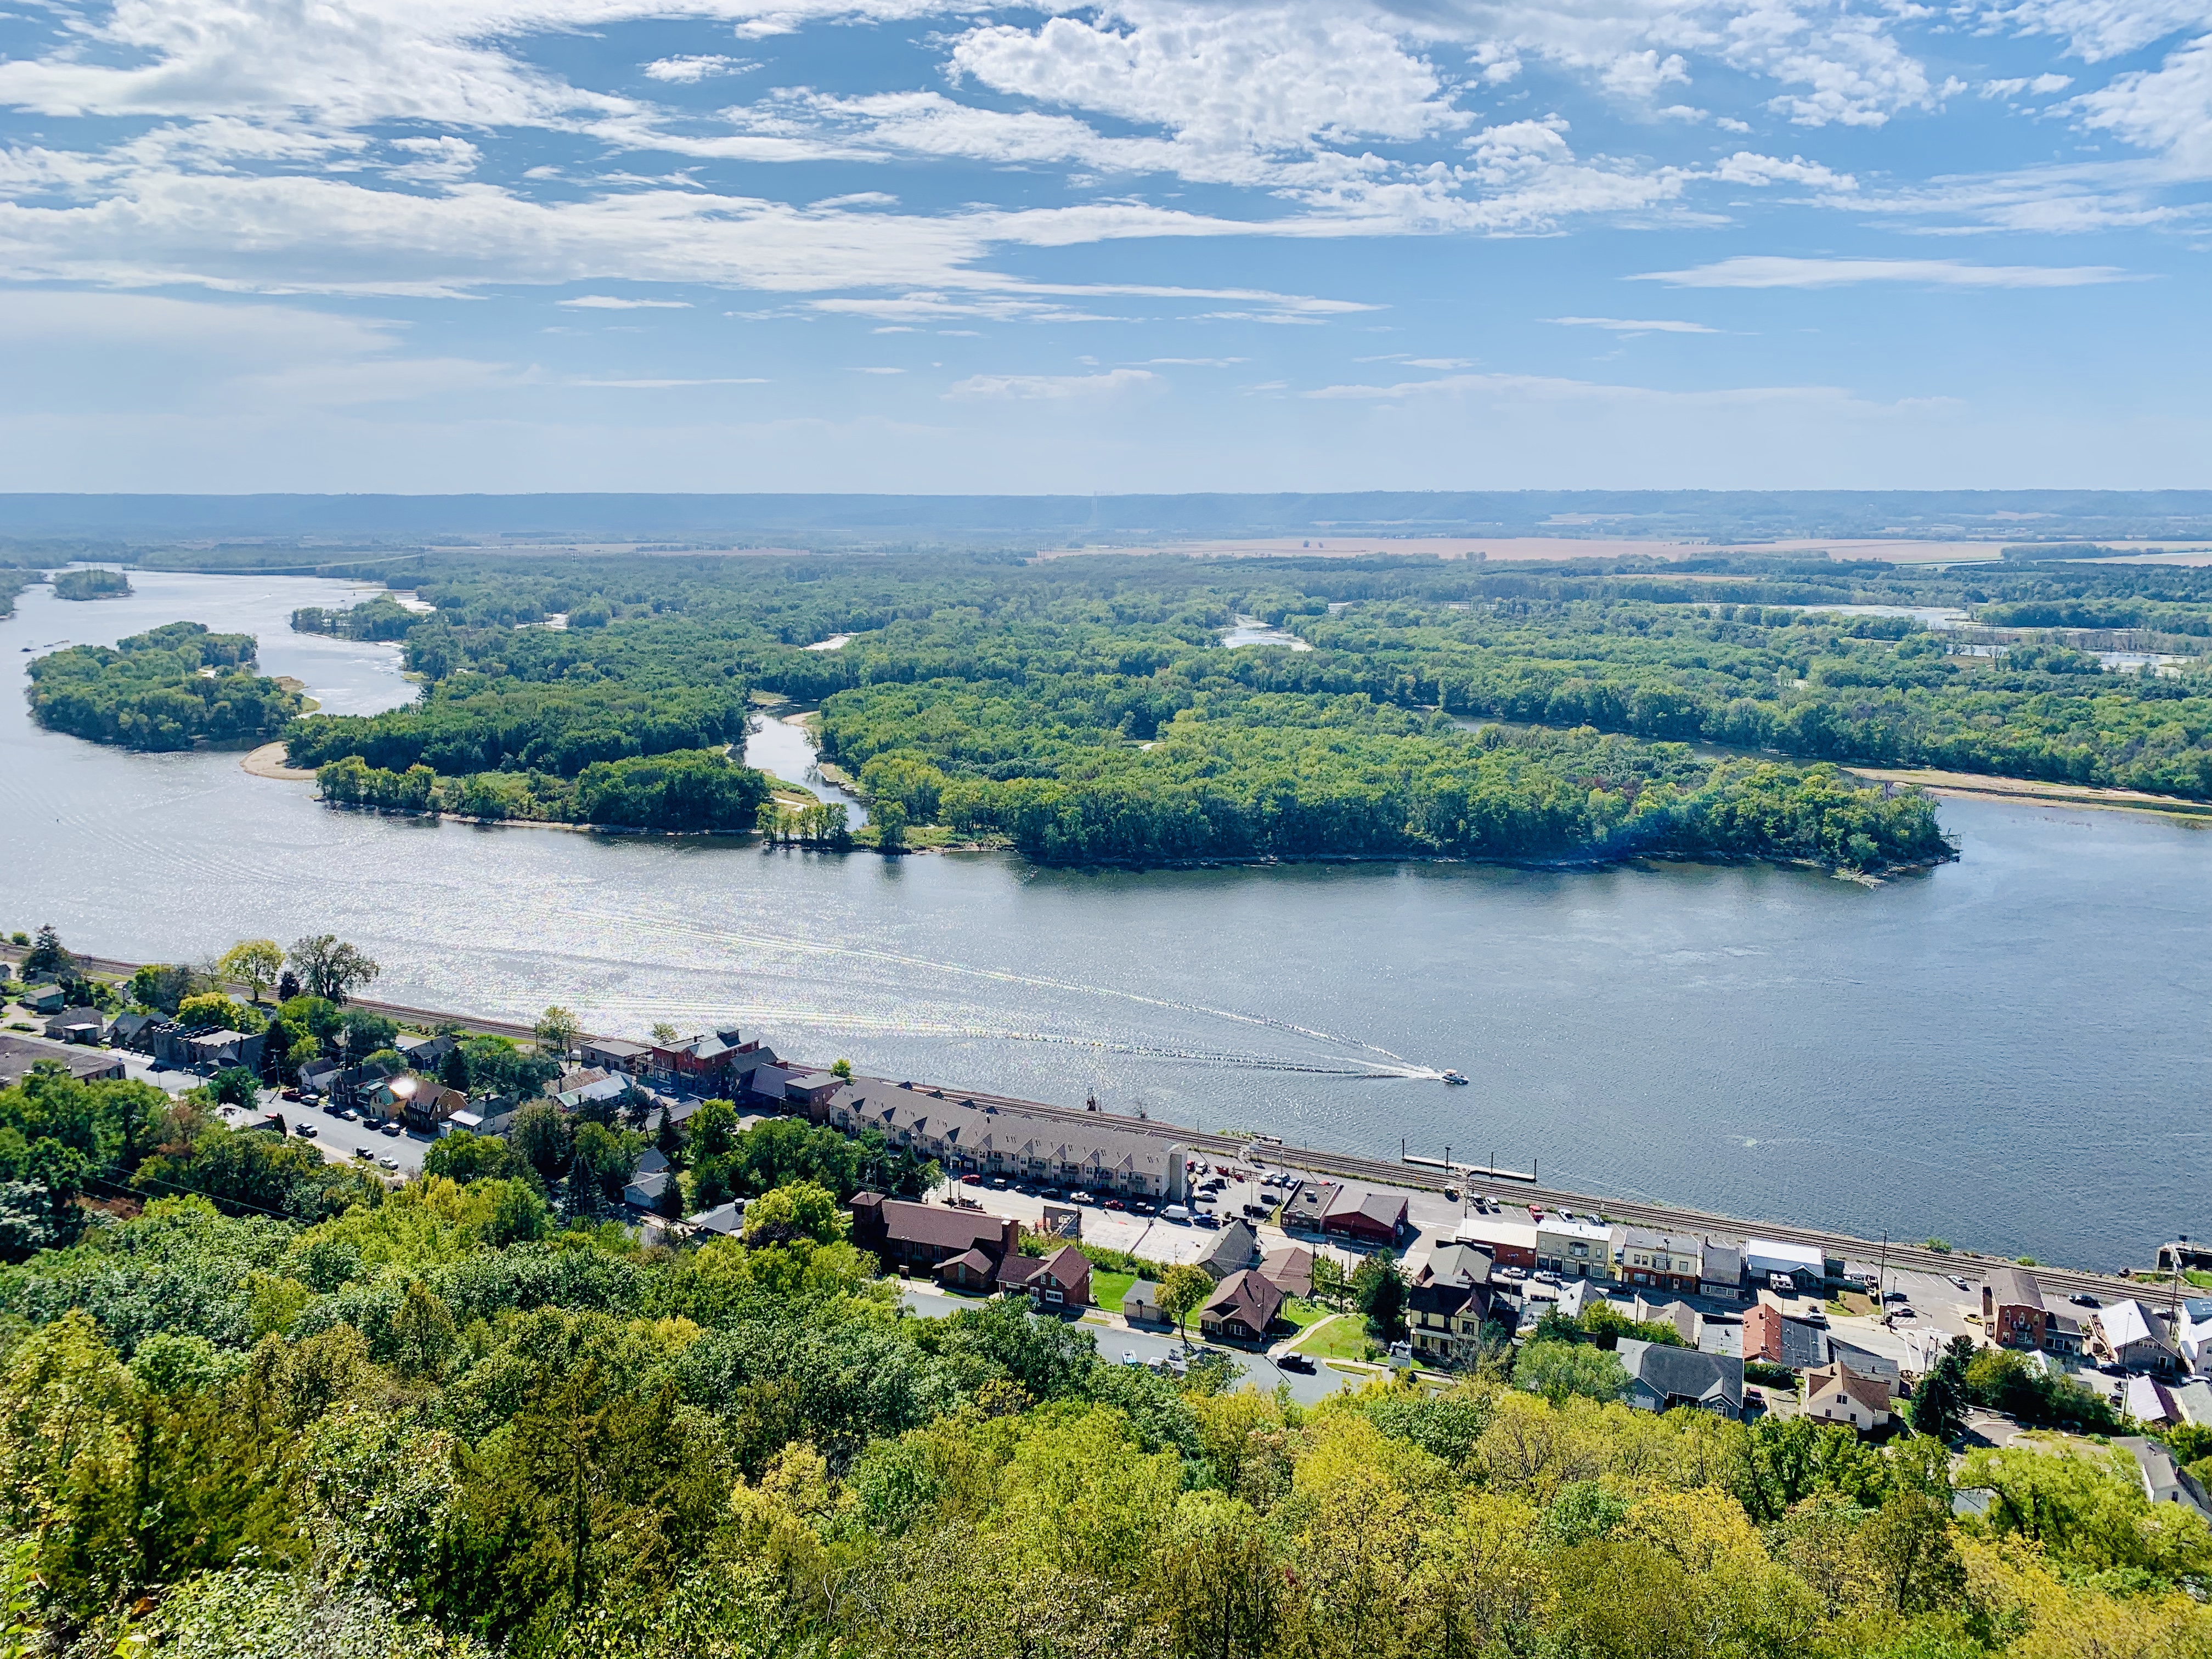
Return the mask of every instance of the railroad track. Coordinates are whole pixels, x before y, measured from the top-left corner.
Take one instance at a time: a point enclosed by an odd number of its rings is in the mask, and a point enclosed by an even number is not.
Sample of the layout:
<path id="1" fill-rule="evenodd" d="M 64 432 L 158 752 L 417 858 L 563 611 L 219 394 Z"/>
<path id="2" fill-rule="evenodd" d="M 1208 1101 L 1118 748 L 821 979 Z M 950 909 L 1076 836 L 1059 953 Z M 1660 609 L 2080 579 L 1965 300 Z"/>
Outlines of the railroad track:
<path id="1" fill-rule="evenodd" d="M 1447 1184 L 1493 1193 L 1513 1202 L 1602 1214 L 1611 1220 L 1662 1231 L 1740 1237 L 1750 1236 L 1816 1247 L 1830 1256 L 1979 1281 L 1990 1268 L 2009 1262 L 1968 1251 L 1937 1252 L 1919 1245 L 1868 1240 L 1834 1231 L 1736 1217 L 1679 1206 L 1610 1198 L 1538 1184 L 1471 1176 L 1450 1178 L 1423 1166 L 1188 1127 L 1146 1118 L 1052 1105 L 940 1084 L 915 1082 L 914 1088 L 952 1100 L 999 1106 L 1051 1120 L 1109 1125 L 1120 1131 L 1152 1135 L 1209 1155 L 1231 1156 L 1311 1174 L 1441 1194 Z M 356 997 L 351 1005 L 425 1029 L 446 1023 L 526 1041 L 533 1033 L 529 1023 L 474 1018 Z M 2039 1265 L 2033 1269 L 2041 1286 L 2059 1292 L 2157 1297 L 2161 1288 L 2112 1273 Z M 100 973 L 129 975 L 142 964 L 75 953 L 79 963 Z M 24 947 L 0 945 L 0 954 L 20 962 Z"/>

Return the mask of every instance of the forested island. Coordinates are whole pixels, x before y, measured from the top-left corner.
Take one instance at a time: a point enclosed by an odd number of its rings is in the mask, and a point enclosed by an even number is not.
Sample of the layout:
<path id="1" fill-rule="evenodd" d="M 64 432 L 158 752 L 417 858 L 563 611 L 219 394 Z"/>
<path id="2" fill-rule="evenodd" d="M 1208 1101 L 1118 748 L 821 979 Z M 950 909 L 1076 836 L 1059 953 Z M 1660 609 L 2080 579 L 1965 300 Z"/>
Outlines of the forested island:
<path id="1" fill-rule="evenodd" d="M 301 711 L 301 697 L 273 680 L 253 673 L 257 644 L 251 635 L 215 634 L 200 623 L 179 622 L 124 639 L 116 647 L 77 646 L 35 659 L 29 665 L 29 697 L 34 720 L 51 730 L 134 750 L 163 751 L 273 737 Z"/>
<path id="2" fill-rule="evenodd" d="M 89 567 L 57 572 L 51 580 L 56 596 L 64 600 L 82 601 L 127 596 L 133 591 L 125 573 L 98 567 Z"/>
<path id="3" fill-rule="evenodd" d="M 580 767 L 738 744 L 748 692 L 817 706 L 823 756 L 854 775 L 895 836 L 1006 844 L 1038 859 L 1078 862 L 1309 856 L 1616 857 L 1628 854 L 1784 857 L 1870 868 L 1944 857 L 1931 811 L 1916 797 L 1867 789 L 1832 764 L 1921 765 L 2129 787 L 2201 799 L 2212 793 L 2212 703 L 2199 657 L 2180 674 L 2107 673 L 2095 654 L 2041 638 L 1970 652 L 1909 617 L 1848 614 L 1824 605 L 1955 605 L 1990 629 L 2125 629 L 2183 655 L 2212 634 L 2212 579 L 2197 571 L 2020 563 L 1951 573 L 1779 557 L 1507 568 L 1415 559 L 1199 561 L 1101 556 L 1029 563 L 1005 555 L 772 560 L 627 559 L 547 565 L 459 553 L 437 560 L 417 589 L 428 614 L 377 599 L 374 617 L 320 612 L 303 621 L 325 632 L 403 628 L 409 665 L 432 682 L 420 708 L 356 721 L 310 717 L 287 733 L 295 765 L 359 758 L 365 769 L 326 775 L 331 799 L 393 804 L 499 794 L 569 803 Z M 1220 647 L 1235 615 L 1257 615 L 1312 648 Z"/>
<path id="4" fill-rule="evenodd" d="M 1044 861 L 1152 863 L 1202 859 L 1438 856 L 1523 860 L 1754 856 L 1873 870 L 1948 856 L 1924 799 L 1865 784 L 1839 767 L 1933 767 L 2212 799 L 2212 571 L 2021 561 L 1940 571 L 1780 556 L 1514 567 L 1413 558 L 1195 560 L 1103 555 L 1029 562 L 1011 554 L 562 559 L 459 551 L 425 556 L 415 609 L 380 594 L 349 610 L 301 609 L 294 626 L 351 638 L 397 638 L 426 689 L 414 706 L 374 717 L 307 716 L 283 728 L 292 764 L 316 769 L 332 803 L 672 830 L 749 831 L 775 811 L 766 780 L 742 765 L 747 707 L 763 700 L 812 709 L 822 750 L 874 805 L 862 845 L 1004 845 Z M 1236 616 L 1260 617 L 1299 644 L 1223 648 Z M 2109 672 L 2097 640 L 2166 662 L 2154 672 Z M 1942 629 L 1866 606 L 1946 608 L 1965 624 Z"/>
<path id="5" fill-rule="evenodd" d="M 1631 1409 L 1621 1337 L 1680 1342 L 1672 1327 L 1550 1315 L 1523 1343 L 1494 1323 L 1470 1372 L 1429 1385 L 1376 1377 L 1312 1406 L 1246 1384 L 1240 1358 L 1214 1349 L 1177 1376 L 1107 1359 L 1085 1324 L 1034 1315 L 1018 1294 L 922 1318 L 851 1237 L 844 1207 L 878 1152 L 787 1119 L 741 1133 L 726 1102 L 658 1132 L 659 1149 L 692 1180 L 754 1193 L 738 1236 L 649 1246 L 608 1214 L 643 1134 L 544 1109 L 539 1133 L 435 1141 L 421 1176 L 393 1188 L 274 1130 L 225 1127 L 212 1085 L 176 1099 L 140 1081 L 76 1082 L 56 1066 L 0 1092 L 0 1628 L 11 1652 L 544 1659 L 2187 1659 L 2212 1651 L 2212 1530 L 2179 1504 L 2148 1503 L 2126 1453 L 2076 1437 L 1948 1453 L 1968 1403 L 2026 1408 L 2082 1391 L 2047 1386 L 2015 1356 L 1957 1342 L 1910 1401 L 1911 1427 L 1880 1446 L 1803 1417 Z M 1404 1283 L 1387 1252 L 1329 1293 L 1350 1328 L 1397 1329 Z M 2166 1429 L 2178 1456 L 2203 1457 L 2206 1430 Z"/>

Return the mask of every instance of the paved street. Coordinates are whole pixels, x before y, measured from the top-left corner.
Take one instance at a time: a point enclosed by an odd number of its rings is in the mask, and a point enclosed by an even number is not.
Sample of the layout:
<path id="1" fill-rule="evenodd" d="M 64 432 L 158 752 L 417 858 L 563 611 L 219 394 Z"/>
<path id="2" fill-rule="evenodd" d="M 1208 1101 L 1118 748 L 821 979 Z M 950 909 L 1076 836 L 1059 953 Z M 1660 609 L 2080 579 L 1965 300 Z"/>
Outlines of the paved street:
<path id="1" fill-rule="evenodd" d="M 1268 1391 L 1286 1383 L 1292 1398 L 1308 1405 L 1317 1403 L 1331 1394 L 1358 1381 L 1322 1364 L 1313 1376 L 1283 1370 L 1265 1355 L 1194 1342 L 1193 1349 L 1224 1353 L 1243 1369 L 1240 1384 L 1248 1382 Z M 1083 1328 L 1096 1339 L 1100 1357 L 1112 1363 L 1130 1352 L 1144 1363 L 1186 1352 L 1178 1338 L 1084 1322 Z M 963 1307 L 981 1305 L 981 1299 L 949 1295 L 911 1284 L 902 1288 L 906 1304 L 924 1316 L 944 1317 Z"/>
<path id="2" fill-rule="evenodd" d="M 345 1121 L 333 1115 L 301 1103 L 283 1100 L 274 1091 L 264 1090 L 262 1111 L 282 1113 L 289 1128 L 301 1123 L 313 1123 L 318 1132 L 311 1142 L 331 1162 L 359 1162 L 351 1156 L 356 1149 L 366 1150 L 374 1158 L 392 1157 L 398 1165 L 398 1174 L 404 1178 L 419 1172 L 430 1139 L 404 1132 L 396 1136 L 386 1136 L 365 1121 Z M 252 1121 L 258 1115 L 225 1108 L 225 1121 L 238 1125 Z"/>

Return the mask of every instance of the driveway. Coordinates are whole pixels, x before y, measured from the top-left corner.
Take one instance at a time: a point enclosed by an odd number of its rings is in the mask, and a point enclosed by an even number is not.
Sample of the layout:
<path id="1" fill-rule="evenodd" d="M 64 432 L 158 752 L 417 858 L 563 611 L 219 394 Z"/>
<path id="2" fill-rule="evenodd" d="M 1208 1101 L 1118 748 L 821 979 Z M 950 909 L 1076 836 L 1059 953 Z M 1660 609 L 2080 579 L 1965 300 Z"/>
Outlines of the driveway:
<path id="1" fill-rule="evenodd" d="M 1355 1380 L 1321 1364 L 1314 1375 L 1283 1370 L 1266 1354 L 1195 1342 L 1186 1351 L 1178 1337 L 1086 1322 L 1082 1327 L 1095 1337 L 1100 1356 L 1111 1364 L 1128 1352 L 1145 1362 L 1200 1350 L 1220 1353 L 1234 1360 L 1243 1370 L 1240 1383 L 1249 1382 L 1270 1392 L 1280 1383 L 1288 1386 L 1291 1398 L 1307 1405 L 1316 1404 Z M 980 1305 L 981 1298 L 952 1296 L 913 1285 L 902 1286 L 902 1299 L 917 1313 L 927 1317 L 945 1317 L 963 1307 Z"/>

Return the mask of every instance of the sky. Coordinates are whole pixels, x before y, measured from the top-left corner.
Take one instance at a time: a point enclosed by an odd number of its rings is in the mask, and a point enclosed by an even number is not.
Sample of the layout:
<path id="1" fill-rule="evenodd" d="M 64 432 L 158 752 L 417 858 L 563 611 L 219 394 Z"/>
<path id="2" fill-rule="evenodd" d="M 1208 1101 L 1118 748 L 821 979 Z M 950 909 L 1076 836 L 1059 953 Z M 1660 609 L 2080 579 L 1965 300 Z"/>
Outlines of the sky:
<path id="1" fill-rule="evenodd" d="M 0 0 L 0 490 L 842 490 L 1064 492 L 1287 489 L 2212 487 L 2212 0 L 1415 0 L 1005 7 L 869 0 Z"/>

